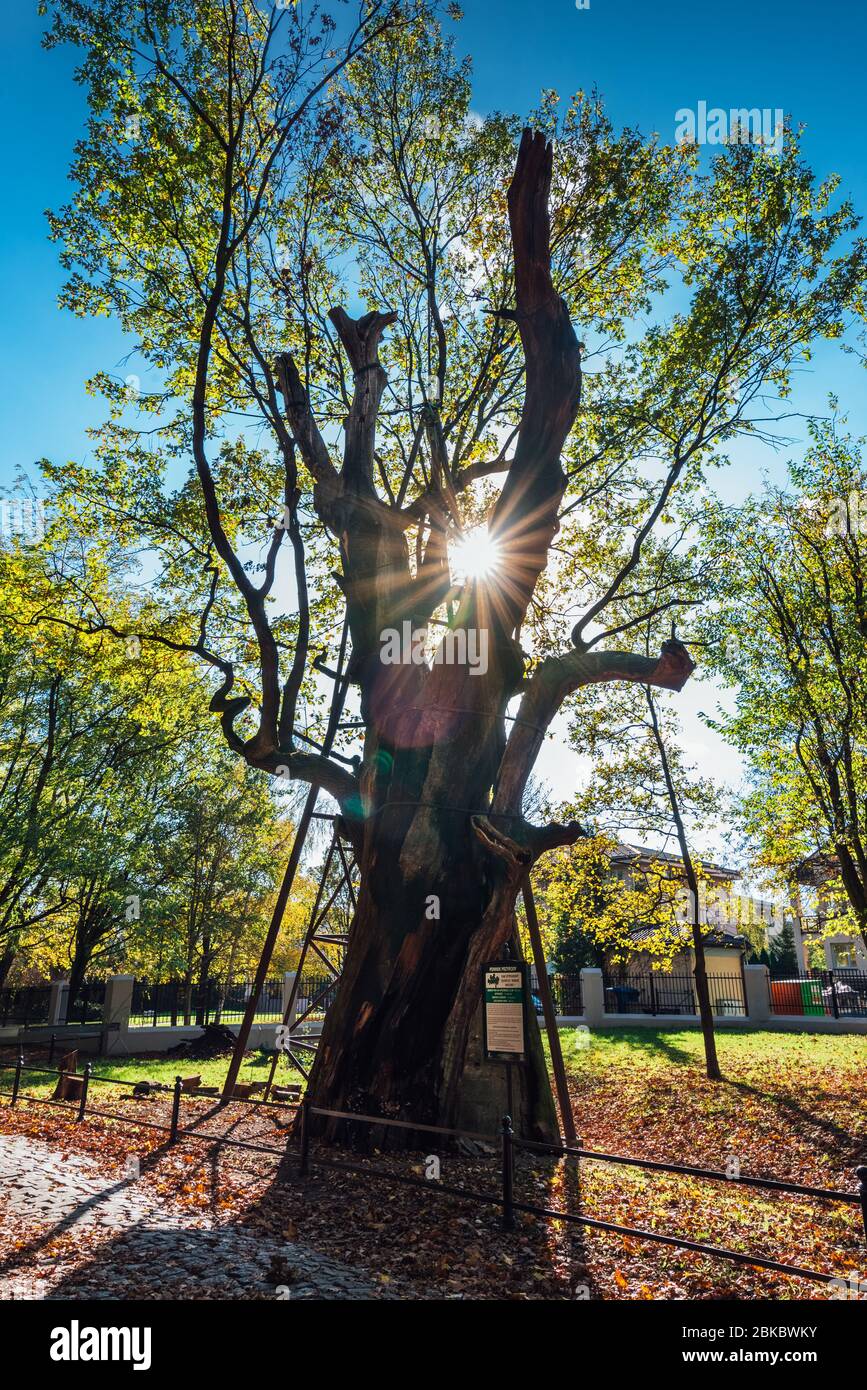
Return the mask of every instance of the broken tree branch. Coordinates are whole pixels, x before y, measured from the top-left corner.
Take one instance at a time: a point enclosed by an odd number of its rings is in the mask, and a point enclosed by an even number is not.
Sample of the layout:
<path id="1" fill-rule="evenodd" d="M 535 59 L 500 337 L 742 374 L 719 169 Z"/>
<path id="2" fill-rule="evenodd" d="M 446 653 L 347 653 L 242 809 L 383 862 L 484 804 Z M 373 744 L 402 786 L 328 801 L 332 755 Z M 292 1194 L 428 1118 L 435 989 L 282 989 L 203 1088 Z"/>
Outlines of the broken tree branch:
<path id="1" fill-rule="evenodd" d="M 551 721 L 568 695 L 582 686 L 609 681 L 627 681 L 680 691 L 694 669 L 694 664 L 683 644 L 673 639 L 662 644 L 660 657 L 653 658 L 622 651 L 583 652 L 575 651 L 542 661 L 528 682 L 500 766 L 492 812 L 506 814 L 520 810 L 525 785 Z"/>
<path id="2" fill-rule="evenodd" d="M 504 585 L 505 622 L 511 631 L 520 625 L 539 577 L 545 567 L 550 544 L 558 528 L 558 511 L 567 481 L 559 457 L 578 410 L 581 383 L 580 350 L 565 303 L 555 291 L 551 276 L 549 198 L 554 150 L 541 133 L 524 130 L 508 197 L 508 204 L 515 265 L 516 309 L 500 311 L 517 322 L 525 360 L 525 395 L 514 458 L 491 517 L 490 532 L 501 554 L 500 566 L 508 581 Z"/>

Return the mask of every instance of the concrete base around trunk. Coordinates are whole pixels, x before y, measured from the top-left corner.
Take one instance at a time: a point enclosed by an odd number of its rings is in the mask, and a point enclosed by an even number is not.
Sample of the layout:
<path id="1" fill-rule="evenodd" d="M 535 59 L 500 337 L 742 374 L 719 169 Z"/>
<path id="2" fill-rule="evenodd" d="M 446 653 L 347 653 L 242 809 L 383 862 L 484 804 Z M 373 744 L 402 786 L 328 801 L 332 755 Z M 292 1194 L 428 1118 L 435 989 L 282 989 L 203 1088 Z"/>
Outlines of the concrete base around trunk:
<path id="1" fill-rule="evenodd" d="M 203 1029 L 195 1025 L 185 1026 L 175 1026 L 136 1027 L 123 1031 L 109 1041 L 108 1055 L 113 1055 L 156 1052 L 166 1052 L 180 1043 L 201 1036 Z M 261 1048 L 271 1051 L 276 1050 L 277 1023 L 255 1024 L 251 1028 L 248 1046 L 251 1051 Z M 311 1025 L 310 1029 L 300 1030 L 293 1035 L 299 1038 L 319 1036 L 321 1025 Z M 227 1028 L 237 1036 L 239 1024 L 225 1024 Z"/>

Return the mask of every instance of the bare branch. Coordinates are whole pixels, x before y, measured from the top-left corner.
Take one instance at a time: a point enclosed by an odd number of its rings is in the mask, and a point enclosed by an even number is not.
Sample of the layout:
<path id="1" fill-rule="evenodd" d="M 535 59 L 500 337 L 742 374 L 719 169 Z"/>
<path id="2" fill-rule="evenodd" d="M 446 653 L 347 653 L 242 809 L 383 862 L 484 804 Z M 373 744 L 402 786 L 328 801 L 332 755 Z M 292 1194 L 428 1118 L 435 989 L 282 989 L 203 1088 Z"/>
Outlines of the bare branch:
<path id="1" fill-rule="evenodd" d="M 610 681 L 627 681 L 680 691 L 694 669 L 694 664 L 682 642 L 671 640 L 664 643 L 659 658 L 653 658 L 622 651 L 585 652 L 575 651 L 543 661 L 528 682 L 501 762 L 491 814 L 519 811 L 527 778 L 541 747 L 547 729 L 566 697 L 581 686 Z"/>
<path id="2" fill-rule="evenodd" d="M 509 581 L 504 598 L 507 622 L 512 629 L 520 625 L 538 579 L 546 565 L 549 545 L 558 528 L 558 511 L 567 480 L 559 458 L 579 407 L 581 377 L 579 348 L 566 305 L 555 292 L 551 278 L 549 201 L 553 152 L 542 134 L 524 131 L 508 196 L 509 215 L 515 262 L 516 310 L 507 312 L 518 324 L 526 365 L 525 396 L 515 455 L 491 518 L 490 533 L 497 540 Z"/>

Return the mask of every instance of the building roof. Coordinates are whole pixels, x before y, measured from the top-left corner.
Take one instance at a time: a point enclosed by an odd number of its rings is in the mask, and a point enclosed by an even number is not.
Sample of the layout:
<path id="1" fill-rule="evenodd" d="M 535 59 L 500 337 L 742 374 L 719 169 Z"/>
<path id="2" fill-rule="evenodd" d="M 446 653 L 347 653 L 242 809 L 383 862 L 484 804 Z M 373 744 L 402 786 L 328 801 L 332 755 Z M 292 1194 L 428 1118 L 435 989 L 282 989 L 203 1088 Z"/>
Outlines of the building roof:
<path id="1" fill-rule="evenodd" d="M 611 863 L 623 863 L 638 862 L 646 865 L 657 860 L 682 866 L 683 862 L 681 855 L 643 846 L 637 846 L 619 842 L 611 856 Z M 696 859 L 695 862 L 708 877 L 719 880 L 734 881 L 740 879 L 742 875 L 739 870 L 726 867 L 704 859 Z"/>
<path id="2" fill-rule="evenodd" d="M 725 928 L 714 925 L 711 929 L 703 933 L 702 940 L 704 946 L 729 948 L 741 950 L 749 948 L 750 944 L 745 937 L 735 932 L 727 932 Z M 631 943 L 638 945 L 651 938 L 660 928 L 648 926 L 632 928 L 629 934 Z M 692 931 L 690 926 L 683 925 L 677 929 L 683 940 L 684 947 L 692 948 Z M 673 930 L 667 927 L 667 931 Z"/>
<path id="3" fill-rule="evenodd" d="M 836 854 L 829 850 L 817 850 L 804 858 L 795 866 L 794 875 L 795 881 L 802 885 L 817 887 L 836 877 L 839 871 L 839 862 Z"/>

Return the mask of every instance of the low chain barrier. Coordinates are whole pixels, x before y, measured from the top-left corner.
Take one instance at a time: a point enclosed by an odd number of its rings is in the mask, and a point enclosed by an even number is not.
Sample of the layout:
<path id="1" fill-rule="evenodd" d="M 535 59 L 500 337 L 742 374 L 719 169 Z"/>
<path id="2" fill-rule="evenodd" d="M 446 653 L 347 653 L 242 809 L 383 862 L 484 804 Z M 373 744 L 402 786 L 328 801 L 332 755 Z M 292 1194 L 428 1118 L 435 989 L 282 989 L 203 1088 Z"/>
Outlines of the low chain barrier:
<path id="1" fill-rule="evenodd" d="M 606 1153 L 575 1146 L 540 1143 L 515 1136 L 509 1115 L 503 1118 L 500 1136 L 315 1106 L 305 1097 L 299 1102 L 299 1176 L 306 1180 L 312 1166 L 418 1187 L 426 1192 L 501 1207 L 503 1231 L 514 1231 L 516 1212 L 674 1247 L 825 1284 L 835 1282 L 841 1277 L 724 1247 L 521 1201 L 515 1197 L 515 1153 L 522 1150 L 565 1160 L 586 1160 L 672 1173 L 860 1207 L 865 1243 L 867 1239 L 867 1165 L 855 1168 L 859 1192 L 848 1192 L 767 1178 L 739 1175 L 736 1179 L 721 1170 Z M 500 1147 L 500 1191 L 489 1192 L 421 1179 L 380 1167 L 311 1154 L 311 1116 L 370 1126 L 496 1144 Z M 172 1088 L 171 1118 L 169 1126 L 91 1108 L 90 1115 L 167 1133 L 169 1144 L 189 1140 L 271 1154 L 280 1162 L 286 1158 L 285 1150 L 182 1127 L 179 1121 L 183 1079 L 178 1075 Z M 68 1108 L 66 1100 L 20 1095 L 21 1078 L 24 1072 L 62 1077 L 75 1076 L 82 1084 L 77 1103 L 76 1122 L 86 1118 L 90 1082 L 133 1088 L 139 1083 L 100 1076 L 87 1063 L 82 1074 L 27 1064 L 19 1051 L 11 1091 L 0 1091 L 14 1107 L 19 1099 Z M 240 1097 L 229 1102 L 287 1110 L 287 1104 Z"/>

